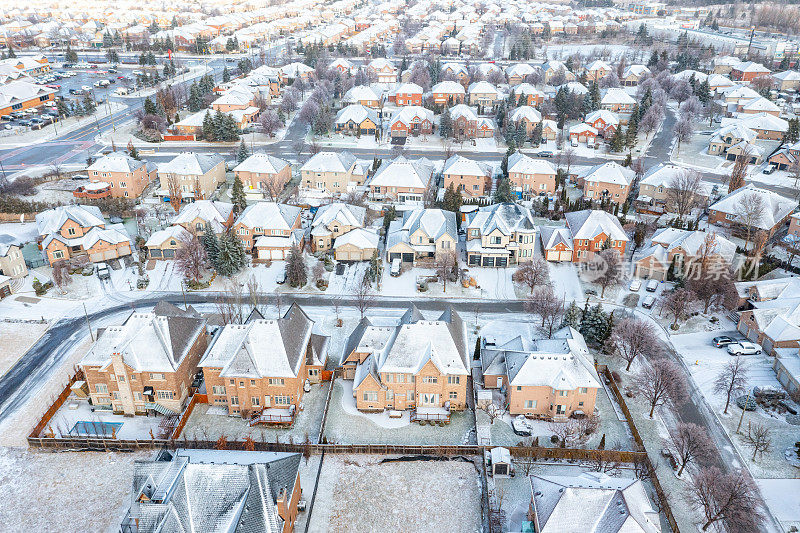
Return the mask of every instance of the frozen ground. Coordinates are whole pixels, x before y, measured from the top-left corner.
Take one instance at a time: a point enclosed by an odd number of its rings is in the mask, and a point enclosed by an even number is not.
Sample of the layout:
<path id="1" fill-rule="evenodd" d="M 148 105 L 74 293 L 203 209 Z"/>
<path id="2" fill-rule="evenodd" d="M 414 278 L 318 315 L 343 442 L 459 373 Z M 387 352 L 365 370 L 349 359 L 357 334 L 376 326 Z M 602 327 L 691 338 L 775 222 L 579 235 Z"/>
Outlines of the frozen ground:
<path id="1" fill-rule="evenodd" d="M 585 300 L 582 284 L 579 278 L 577 268 L 574 263 L 560 263 L 548 262 L 551 285 L 556 295 L 564 298 L 567 305 L 574 300 L 578 306 Z"/>
<path id="2" fill-rule="evenodd" d="M 228 440 L 243 440 L 249 437 L 257 441 L 274 442 L 278 440 L 282 442 L 304 442 L 307 436 L 311 442 L 316 442 L 318 437 L 329 383 L 325 382 L 322 386 L 313 385 L 311 391 L 303 396 L 303 410 L 299 412 L 293 425 L 288 429 L 272 427 L 265 425 L 250 427 L 248 422 L 237 416 L 233 417 L 227 415 L 227 407 L 204 404 L 197 405 L 188 420 L 182 436 L 188 439 L 215 440 L 224 435 Z"/>
<path id="3" fill-rule="evenodd" d="M 36 241 L 38 237 L 37 227 L 35 222 L 27 222 L 25 223 L 13 222 L 7 223 L 0 223 L 0 236 L 3 236 L 0 241 L 5 244 L 15 243 L 18 244 Z"/>
<path id="4" fill-rule="evenodd" d="M 784 458 L 784 451 L 800 439 L 800 427 L 791 425 L 786 422 L 785 417 L 774 412 L 768 412 L 759 406 L 755 412 L 749 412 L 745 414 L 741 429 L 742 433 L 746 433 L 748 423 L 765 425 L 771 429 L 772 450 L 752 462 L 752 451 L 736 431 L 743 410 L 732 404 L 729 408 L 727 416 L 723 412 L 725 397 L 713 391 L 715 378 L 731 359 L 726 349 L 718 349 L 711 345 L 711 339 L 721 333 L 720 331 L 694 333 L 690 335 L 672 335 L 673 346 L 683 358 L 695 382 L 735 445 L 740 456 L 751 472 L 754 478 L 786 478 L 800 475 L 800 470 L 790 465 Z M 745 356 L 748 366 L 748 387 L 769 386 L 782 389 L 771 366 L 772 358 L 765 355 Z"/>
<path id="5" fill-rule="evenodd" d="M 2 350 L 0 350 L 0 376 L 4 375 L 25 353 L 41 336 L 46 330 L 48 326 L 45 324 L 18 322 L 10 322 L 0 321 L 0 341 L 2 344 Z"/>
<path id="6" fill-rule="evenodd" d="M 110 532 L 118 530 L 122 507 L 126 505 L 132 482 L 134 461 L 150 458 L 153 452 L 116 453 L 84 452 L 51 453 L 0 447 L 0 484 L 3 488 L 4 496 L 0 502 L 0 527 L 4 532 L 63 531 Z"/>
<path id="7" fill-rule="evenodd" d="M 401 419 L 389 419 L 387 413 L 362 413 L 355 408 L 355 400 L 352 395 L 352 380 L 337 379 L 334 385 L 324 432 L 327 441 L 345 444 L 394 444 L 455 445 L 475 443 L 475 425 L 472 411 L 455 412 L 451 414 L 450 424 L 440 427 L 410 423 L 407 411 Z"/>
<path id="8" fill-rule="evenodd" d="M 792 531 L 791 527 L 800 528 L 800 479 L 757 479 L 756 482 L 766 503 L 775 517 L 781 524 L 785 531 Z"/>
<path id="9" fill-rule="evenodd" d="M 115 433 L 115 438 L 126 440 L 145 440 L 153 438 L 168 438 L 168 431 L 159 429 L 159 424 L 163 421 L 163 416 L 137 416 L 129 417 L 115 414 L 108 410 L 92 410 L 92 406 L 85 400 L 79 399 L 72 394 L 51 419 L 43 434 L 47 434 L 52 429 L 56 436 L 70 436 L 70 430 L 75 426 L 76 422 L 89 422 L 90 431 L 103 432 L 101 423 L 118 423 L 122 424 Z M 97 424 L 96 428 L 91 424 Z"/>
<path id="10" fill-rule="evenodd" d="M 469 533 L 481 531 L 481 484 L 478 470 L 472 462 L 457 461 L 412 461 L 380 463 L 381 456 L 344 456 L 327 454 L 324 460 L 311 519 L 309 531 L 322 531 L 355 533 L 381 531 L 404 531 L 446 533 Z"/>

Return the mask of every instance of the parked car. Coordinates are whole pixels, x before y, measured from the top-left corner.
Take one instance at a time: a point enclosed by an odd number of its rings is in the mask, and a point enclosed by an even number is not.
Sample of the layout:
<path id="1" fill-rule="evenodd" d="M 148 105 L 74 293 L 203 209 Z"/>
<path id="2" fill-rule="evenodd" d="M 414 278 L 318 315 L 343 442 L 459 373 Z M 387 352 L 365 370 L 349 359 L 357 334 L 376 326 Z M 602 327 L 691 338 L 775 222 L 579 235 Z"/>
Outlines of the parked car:
<path id="1" fill-rule="evenodd" d="M 553 157 L 553 152 L 551 151 L 541 151 L 536 154 L 537 156 L 544 158 L 549 158 Z"/>
<path id="2" fill-rule="evenodd" d="M 720 348 L 736 343 L 734 339 L 728 336 L 719 336 L 712 339 L 712 343 L 715 347 Z"/>
<path id="3" fill-rule="evenodd" d="M 650 279 L 652 280 L 649 280 L 646 286 L 646 291 L 649 292 L 656 292 L 658 288 L 659 284 L 659 281 L 654 279 Z"/>
<path id="4" fill-rule="evenodd" d="M 335 270 L 336 275 L 343 275 L 346 267 L 344 263 L 337 263 Z"/>
<path id="5" fill-rule="evenodd" d="M 729 354 L 734 355 L 748 355 L 761 354 L 762 350 L 760 346 L 756 344 L 751 342 L 747 342 L 743 341 L 743 342 L 734 343 L 727 346 L 727 350 Z"/>
<path id="6" fill-rule="evenodd" d="M 777 168 L 773 165 L 768 165 L 763 169 L 762 173 L 768 175 L 773 173 L 776 169 Z"/>
<path id="7" fill-rule="evenodd" d="M 285 269 L 279 272 L 276 277 L 276 283 L 280 284 L 284 284 L 286 281 L 286 273 Z"/>
<path id="8" fill-rule="evenodd" d="M 400 276 L 401 270 L 401 259 L 399 258 L 394 258 L 392 261 L 391 266 L 390 275 L 395 277 Z"/>
<path id="9" fill-rule="evenodd" d="M 647 295 L 644 299 L 642 303 L 642 307 L 646 309 L 650 309 L 654 306 L 655 302 L 655 297 L 651 295 Z"/>
<path id="10" fill-rule="evenodd" d="M 110 274 L 108 266 L 106 263 L 101 263 L 97 265 L 97 272 L 99 279 L 103 280 L 110 279 Z"/>
<path id="11" fill-rule="evenodd" d="M 633 279 L 628 289 L 632 292 L 637 292 L 640 290 L 642 283 L 640 279 Z"/>

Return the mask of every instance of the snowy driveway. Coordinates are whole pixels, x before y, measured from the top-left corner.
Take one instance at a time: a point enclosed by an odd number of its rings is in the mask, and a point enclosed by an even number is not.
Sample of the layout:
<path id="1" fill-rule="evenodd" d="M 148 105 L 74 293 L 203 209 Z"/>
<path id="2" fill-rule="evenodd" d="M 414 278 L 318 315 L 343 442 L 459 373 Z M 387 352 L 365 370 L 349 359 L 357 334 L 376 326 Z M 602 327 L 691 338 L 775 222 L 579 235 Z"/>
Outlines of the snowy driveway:
<path id="1" fill-rule="evenodd" d="M 576 266 L 574 263 L 555 263 L 549 262 L 551 283 L 554 291 L 557 296 L 562 297 L 568 302 L 574 301 L 580 305 L 585 299 L 585 297 Z"/>

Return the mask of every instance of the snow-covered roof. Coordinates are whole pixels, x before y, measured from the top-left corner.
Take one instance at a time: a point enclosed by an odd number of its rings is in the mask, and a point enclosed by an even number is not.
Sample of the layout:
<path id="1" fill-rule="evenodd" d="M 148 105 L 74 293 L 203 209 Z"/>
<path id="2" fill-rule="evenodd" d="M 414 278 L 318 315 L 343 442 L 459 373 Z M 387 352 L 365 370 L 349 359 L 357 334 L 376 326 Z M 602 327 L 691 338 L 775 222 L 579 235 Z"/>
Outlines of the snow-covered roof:
<path id="1" fill-rule="evenodd" d="M 342 99 L 342 103 L 357 103 L 361 101 L 379 101 L 380 97 L 371 87 L 364 85 L 357 85 L 347 91 Z"/>
<path id="2" fill-rule="evenodd" d="M 80 366 L 97 366 L 104 368 L 111 364 L 111 354 L 120 354 L 124 363 L 137 372 L 163 372 L 167 373 L 176 371 L 198 337 L 204 333 L 206 320 L 201 317 L 160 315 L 154 312 L 133 312 L 122 325 L 109 326 L 103 332 L 80 362 Z"/>
<path id="3" fill-rule="evenodd" d="M 691 231 L 669 227 L 658 229 L 652 237 L 651 242 L 664 248 L 668 251 L 673 251 L 680 247 L 691 257 L 696 257 L 702 254 L 711 254 L 719 256 L 731 264 L 736 253 L 736 245 L 717 231 Z M 714 234 L 714 243 L 713 248 L 705 244 L 709 234 Z M 704 248 L 712 248 L 707 250 Z"/>
<path id="4" fill-rule="evenodd" d="M 250 228 L 260 228 L 268 230 L 291 230 L 293 227 L 302 210 L 300 207 L 286 204 L 280 204 L 269 201 L 260 201 L 247 207 L 238 218 L 235 223 L 237 225 L 242 224 Z"/>
<path id="5" fill-rule="evenodd" d="M 638 64 L 633 64 L 625 68 L 622 78 L 624 79 L 632 76 L 640 77 L 646 74 L 650 74 L 650 70 L 647 66 Z"/>
<path id="6" fill-rule="evenodd" d="M 468 94 L 496 94 L 499 98 L 500 94 L 496 87 L 490 83 L 486 81 L 478 81 L 480 82 L 471 83 L 468 88 Z"/>
<path id="7" fill-rule="evenodd" d="M 158 169 L 159 173 L 182 175 L 203 175 L 219 165 L 224 165 L 223 158 L 215 154 L 201 154 L 190 152 L 183 152 L 168 162 L 159 164 Z"/>
<path id="8" fill-rule="evenodd" d="M 592 112 L 586 115 L 584 122 L 589 123 L 593 123 L 598 120 L 602 120 L 605 124 L 610 125 L 619 125 L 619 119 L 616 113 L 614 113 L 608 110 L 601 109 Z"/>
<path id="9" fill-rule="evenodd" d="M 37 214 L 36 219 L 37 228 L 39 235 L 46 235 L 57 232 L 61 229 L 67 220 L 71 220 L 77 223 L 81 228 L 89 228 L 97 226 L 105 226 L 105 221 L 98 206 L 81 205 L 76 204 L 70 205 L 59 206 Z"/>
<path id="10" fill-rule="evenodd" d="M 593 239 L 599 235 L 604 234 L 612 240 L 625 241 L 629 240 L 618 219 L 605 211 L 599 210 L 582 210 L 584 211 L 570 212 L 565 214 L 567 225 L 570 230 L 573 239 Z"/>
<path id="11" fill-rule="evenodd" d="M 632 105 L 636 103 L 635 99 L 628 94 L 623 88 L 607 88 L 601 99 L 601 104 L 618 104 L 623 105 L 628 104 Z"/>
<path id="12" fill-rule="evenodd" d="M 564 227 L 546 226 L 540 226 L 540 236 L 543 248 L 546 250 L 554 249 L 558 244 L 563 244 L 567 250 L 573 250 L 573 243 L 569 229 Z"/>
<path id="13" fill-rule="evenodd" d="M 419 229 L 432 240 L 436 241 L 446 234 L 450 236 L 454 241 L 458 241 L 456 218 L 455 213 L 438 209 L 418 208 L 404 212 L 402 220 L 393 220 L 388 229 L 386 241 L 386 249 L 389 250 L 399 243 L 404 243 L 416 250 L 425 251 L 435 251 L 435 244 L 421 244 L 414 242 L 410 242 L 411 235 Z"/>
<path id="14" fill-rule="evenodd" d="M 351 245 L 361 249 L 377 249 L 380 236 L 374 231 L 370 229 L 360 228 L 356 228 L 338 237 L 337 236 L 333 248 L 336 249 L 346 245 Z"/>
<path id="15" fill-rule="evenodd" d="M 465 94 L 465 90 L 462 84 L 451 80 L 445 80 L 434 85 L 431 90 L 432 93 L 457 94 Z"/>
<path id="16" fill-rule="evenodd" d="M 180 242 L 191 237 L 190 233 L 180 226 L 168 226 L 167 228 L 154 232 L 147 240 L 144 247 L 158 247 L 168 240 L 173 239 L 177 242 Z"/>
<path id="17" fill-rule="evenodd" d="M 318 172 L 330 172 L 347 173 L 356 163 L 356 157 L 348 151 L 344 150 L 335 152 L 327 151 L 320 152 L 311 157 L 301 168 L 301 171 Z"/>
<path id="18" fill-rule="evenodd" d="M 220 233 L 225 229 L 225 225 L 233 209 L 233 203 L 208 200 L 199 200 L 183 206 L 177 216 L 173 219 L 172 224 L 177 225 L 190 224 L 197 219 L 211 223 L 212 227 L 216 233 Z"/>
<path id="19" fill-rule="evenodd" d="M 133 158 L 126 153 L 122 152 L 113 152 L 102 157 L 87 168 L 87 171 L 108 172 L 115 172 L 130 173 L 134 172 L 143 166 L 147 166 L 148 163 Z"/>
<path id="20" fill-rule="evenodd" d="M 408 83 L 404 83 L 399 86 L 396 90 L 396 94 L 421 94 L 425 91 L 421 86 L 415 83 L 409 82 Z"/>
<path id="21" fill-rule="evenodd" d="M 432 123 L 434 120 L 434 112 L 421 106 L 404 106 L 393 113 L 390 120 L 390 127 L 399 121 L 405 124 L 410 124 L 416 120 L 420 122 L 426 120 Z"/>
<path id="22" fill-rule="evenodd" d="M 235 172 L 249 172 L 263 174 L 277 174 L 289 166 L 288 162 L 284 160 L 263 152 L 256 152 L 237 165 L 233 170 Z"/>
<path id="23" fill-rule="evenodd" d="M 311 224 L 312 228 L 322 227 L 327 228 L 332 222 L 336 221 L 343 225 L 354 227 L 363 227 L 366 214 L 366 208 L 340 202 L 336 202 L 327 205 L 321 206 L 317 211 Z"/>
<path id="24" fill-rule="evenodd" d="M 516 152 L 508 158 L 508 172 L 527 174 L 556 175 L 556 170 L 551 162 L 541 159 L 535 159 L 520 152 Z"/>
<path id="25" fill-rule="evenodd" d="M 518 107 L 512 111 L 509 118 L 515 123 L 526 118 L 530 123 L 539 123 L 542 119 L 542 115 L 536 108 L 526 105 Z"/>
<path id="26" fill-rule="evenodd" d="M 369 118 L 376 127 L 379 123 L 377 112 L 373 109 L 364 106 L 360 104 L 349 104 L 338 112 L 335 119 L 335 124 L 345 124 L 351 121 L 356 124 L 360 124 Z"/>
<path id="27" fill-rule="evenodd" d="M 742 214 L 742 206 L 752 197 L 760 197 L 763 208 L 757 220 L 752 221 L 752 226 L 764 230 L 770 230 L 797 208 L 798 201 L 784 197 L 774 192 L 759 188 L 751 184 L 747 184 L 723 197 L 709 208 L 711 210 L 736 215 L 738 219 Z"/>
<path id="28" fill-rule="evenodd" d="M 522 205 L 514 203 L 500 203 L 482 207 L 476 212 L 472 213 L 467 228 L 472 229 L 479 229 L 482 235 L 487 235 L 498 229 L 505 236 L 515 233 L 534 233 L 536 229 L 530 210 Z"/>
<path id="29" fill-rule="evenodd" d="M 306 350 L 311 339 L 314 322 L 297 304 L 293 304 L 281 319 L 257 319 L 245 324 L 228 324 L 218 333 L 198 365 L 202 368 L 221 368 L 220 376 L 227 377 L 261 378 L 265 377 L 282 378 L 290 378 L 297 377 L 302 365 L 306 360 Z"/>
<path id="30" fill-rule="evenodd" d="M 627 186 L 632 182 L 635 175 L 634 171 L 613 161 L 592 167 L 583 172 L 579 173 L 579 177 L 588 182 L 594 183 L 596 182 Z"/>
<path id="31" fill-rule="evenodd" d="M 421 158 L 416 160 L 410 160 L 403 156 L 399 156 L 391 161 L 384 161 L 369 181 L 367 185 L 371 187 L 375 186 L 388 187 L 386 186 L 420 189 L 426 189 L 434 171 L 433 164 L 425 158 Z"/>
<path id="32" fill-rule="evenodd" d="M 443 175 L 483 176 L 488 176 L 492 173 L 490 166 L 484 163 L 467 158 L 460 155 L 453 155 L 445 161 L 442 172 Z"/>

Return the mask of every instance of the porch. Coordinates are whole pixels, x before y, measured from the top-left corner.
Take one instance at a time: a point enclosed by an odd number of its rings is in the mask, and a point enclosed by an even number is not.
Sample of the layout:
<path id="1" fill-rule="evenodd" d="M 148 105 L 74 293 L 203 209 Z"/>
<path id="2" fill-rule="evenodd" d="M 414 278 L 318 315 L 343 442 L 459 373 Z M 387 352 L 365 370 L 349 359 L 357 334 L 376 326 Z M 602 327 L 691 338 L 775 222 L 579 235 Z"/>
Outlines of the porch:
<path id="1" fill-rule="evenodd" d="M 264 408 L 261 412 L 254 415 L 249 422 L 250 428 L 260 424 L 290 426 L 293 424 L 296 411 L 295 405 L 291 405 L 287 408 L 289 409 L 280 407 Z"/>

